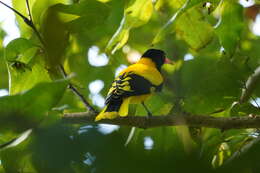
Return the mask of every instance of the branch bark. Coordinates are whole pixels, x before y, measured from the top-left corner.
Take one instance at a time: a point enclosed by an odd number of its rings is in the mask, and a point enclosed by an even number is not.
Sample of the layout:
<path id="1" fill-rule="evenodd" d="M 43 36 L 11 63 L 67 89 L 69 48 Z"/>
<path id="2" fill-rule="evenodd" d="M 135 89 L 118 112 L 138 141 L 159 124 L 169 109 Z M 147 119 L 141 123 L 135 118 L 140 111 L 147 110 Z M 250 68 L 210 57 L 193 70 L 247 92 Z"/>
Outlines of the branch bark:
<path id="1" fill-rule="evenodd" d="M 260 128 L 260 115 L 244 117 L 215 117 L 207 115 L 188 115 L 184 113 L 177 115 L 157 116 L 149 117 L 151 118 L 140 116 L 134 116 L 120 117 L 113 119 L 107 119 L 101 120 L 97 122 L 94 121 L 96 115 L 88 112 L 81 112 L 79 113 L 68 113 L 63 115 L 62 120 L 66 123 L 74 124 L 95 123 L 99 123 L 119 125 L 129 126 L 143 128 L 148 128 L 164 126 L 173 126 L 186 125 L 188 126 L 199 127 L 218 128 L 224 130 L 232 129 L 255 128 Z"/>

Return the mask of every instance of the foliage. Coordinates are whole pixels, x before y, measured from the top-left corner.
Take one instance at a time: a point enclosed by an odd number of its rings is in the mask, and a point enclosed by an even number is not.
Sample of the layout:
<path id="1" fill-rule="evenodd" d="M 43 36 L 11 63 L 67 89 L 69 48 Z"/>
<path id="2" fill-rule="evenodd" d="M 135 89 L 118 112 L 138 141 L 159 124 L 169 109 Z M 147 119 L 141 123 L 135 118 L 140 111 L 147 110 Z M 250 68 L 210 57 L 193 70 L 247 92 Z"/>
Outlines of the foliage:
<path id="1" fill-rule="evenodd" d="M 77 112 L 85 110 L 84 105 L 70 90 L 66 89 L 68 82 L 72 83 L 97 110 L 101 109 L 105 95 L 118 69 L 133 62 L 136 56 L 152 46 L 164 50 L 169 58 L 174 61 L 175 65 L 165 65 L 162 70 L 165 80 L 163 92 L 155 96 L 146 103 L 155 116 L 184 111 L 194 114 L 201 114 L 217 116 L 243 116 L 260 113 L 259 108 L 252 104 L 249 100 L 242 104 L 233 106 L 234 102 L 239 100 L 245 82 L 260 64 L 260 37 L 253 34 L 250 28 L 253 19 L 243 14 L 246 9 L 235 0 L 156 0 L 69 0 L 29 0 L 34 24 L 42 37 L 42 42 L 35 32 L 17 15 L 16 19 L 22 36 L 10 42 L 5 48 L 2 43 L 6 33 L 0 28 L 0 69 L 1 75 L 0 88 L 9 90 L 10 96 L 0 97 L 0 144 L 10 141 L 26 130 L 33 128 L 32 134 L 18 145 L 0 150 L 0 172 L 60 172 L 64 173 L 77 172 L 189 172 L 193 171 L 208 172 L 256 172 L 259 168 L 259 146 L 253 145 L 238 157 L 233 159 L 233 154 L 242 150 L 259 136 L 257 129 L 251 129 L 222 131 L 217 129 L 185 127 L 164 127 L 149 129 L 137 129 L 132 140 L 126 148 L 124 144 L 131 128 L 112 126 L 117 129 L 112 132 L 103 129 L 108 126 L 91 124 L 84 126 L 61 123 L 60 118 L 64 112 Z M 14 8 L 27 17 L 26 0 L 12 0 Z M 62 63 L 67 73 L 76 75 L 63 81 L 59 68 Z M 132 114 L 145 115 L 144 109 L 139 105 L 131 108 Z M 260 98 L 260 87 L 256 87 L 252 94 L 252 98 Z M 192 55 L 191 59 L 187 60 L 187 55 Z"/>

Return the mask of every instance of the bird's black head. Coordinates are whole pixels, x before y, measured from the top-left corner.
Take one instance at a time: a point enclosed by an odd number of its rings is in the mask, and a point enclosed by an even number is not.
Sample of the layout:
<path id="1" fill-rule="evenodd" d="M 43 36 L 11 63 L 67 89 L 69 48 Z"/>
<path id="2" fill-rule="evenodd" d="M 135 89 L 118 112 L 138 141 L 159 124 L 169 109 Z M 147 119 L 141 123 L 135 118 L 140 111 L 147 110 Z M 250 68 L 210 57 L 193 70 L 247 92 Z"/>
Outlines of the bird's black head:
<path id="1" fill-rule="evenodd" d="M 157 49 L 150 49 L 146 51 L 142 56 L 142 58 L 149 58 L 155 63 L 158 70 L 160 70 L 162 65 L 164 64 L 166 58 L 165 56 L 165 52 L 161 50 Z"/>

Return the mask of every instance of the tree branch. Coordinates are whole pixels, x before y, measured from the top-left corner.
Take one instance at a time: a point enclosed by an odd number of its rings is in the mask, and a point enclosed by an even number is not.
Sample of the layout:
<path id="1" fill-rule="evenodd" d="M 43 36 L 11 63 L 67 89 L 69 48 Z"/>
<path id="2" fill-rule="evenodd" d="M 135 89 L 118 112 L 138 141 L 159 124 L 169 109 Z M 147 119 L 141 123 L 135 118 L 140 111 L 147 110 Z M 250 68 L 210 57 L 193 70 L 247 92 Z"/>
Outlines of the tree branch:
<path id="1" fill-rule="evenodd" d="M 63 115 L 62 120 L 66 123 L 78 124 L 89 123 L 101 123 L 119 125 L 129 126 L 143 128 L 148 128 L 164 126 L 171 126 L 186 125 L 188 126 L 199 127 L 218 128 L 224 130 L 232 129 L 253 128 L 260 128 L 260 115 L 251 117 L 252 116 L 244 117 L 216 117 L 205 115 L 189 115 L 184 113 L 177 115 L 157 116 L 153 116 L 149 118 L 141 116 L 134 116 L 120 117 L 113 119 L 107 119 L 101 120 L 97 122 L 94 121 L 96 115 L 91 113 L 85 112 L 81 112 L 79 113 L 67 113 Z"/>
<path id="2" fill-rule="evenodd" d="M 239 103 L 243 103 L 247 101 L 248 101 L 248 100 L 252 94 L 254 90 L 258 85 L 259 87 L 260 79 L 260 65 L 248 79 L 246 82 L 245 87 L 242 91 L 241 98 L 240 96 Z"/>

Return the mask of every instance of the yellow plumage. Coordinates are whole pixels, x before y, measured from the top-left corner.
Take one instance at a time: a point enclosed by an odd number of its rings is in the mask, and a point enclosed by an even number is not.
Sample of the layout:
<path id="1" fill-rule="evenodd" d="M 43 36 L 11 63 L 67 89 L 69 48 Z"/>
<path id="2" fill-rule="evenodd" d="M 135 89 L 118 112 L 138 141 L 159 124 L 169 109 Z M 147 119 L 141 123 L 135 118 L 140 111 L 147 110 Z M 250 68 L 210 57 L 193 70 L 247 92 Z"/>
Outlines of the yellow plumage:
<path id="1" fill-rule="evenodd" d="M 118 75 L 113 82 L 111 87 L 108 92 L 106 101 L 106 105 L 103 109 L 97 116 L 95 120 L 96 121 L 103 119 L 111 119 L 115 118 L 119 116 L 127 116 L 129 104 L 133 104 L 142 103 L 152 95 L 157 89 L 160 90 L 163 82 L 163 78 L 159 70 L 156 62 L 150 57 L 143 57 L 135 64 L 131 65 L 122 71 Z M 155 50 L 154 48 L 149 50 Z"/>

